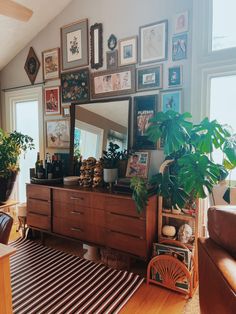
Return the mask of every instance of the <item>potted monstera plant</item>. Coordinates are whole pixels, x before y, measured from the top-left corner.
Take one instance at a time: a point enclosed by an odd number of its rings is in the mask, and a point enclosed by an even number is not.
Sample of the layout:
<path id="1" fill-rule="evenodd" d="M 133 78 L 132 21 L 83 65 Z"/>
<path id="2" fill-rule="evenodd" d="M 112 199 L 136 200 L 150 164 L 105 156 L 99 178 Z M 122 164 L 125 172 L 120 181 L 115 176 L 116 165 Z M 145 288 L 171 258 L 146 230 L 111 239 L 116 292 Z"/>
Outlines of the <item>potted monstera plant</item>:
<path id="1" fill-rule="evenodd" d="M 180 114 L 171 110 L 166 112 L 158 112 L 156 116 L 150 120 L 151 124 L 146 132 L 150 140 L 155 142 L 160 140 L 163 144 L 165 159 L 170 161 L 165 164 L 165 171 L 162 171 L 152 177 L 150 181 L 156 186 L 157 194 L 163 196 L 163 198 L 169 202 L 168 206 L 176 208 L 182 208 L 188 204 L 192 205 L 197 198 L 206 198 L 208 193 L 211 193 L 213 186 L 223 179 L 228 176 L 228 171 L 236 167 L 236 138 L 229 127 L 220 124 L 215 120 L 210 122 L 208 118 L 203 119 L 200 124 L 194 124 L 188 120 L 192 117 L 189 113 Z M 147 202 L 147 191 L 144 190 L 146 186 L 140 178 L 133 178 L 131 184 L 133 191 L 133 197 L 136 202 L 137 208 L 140 212 Z M 221 150 L 224 154 L 223 162 L 220 165 L 213 160 L 212 154 L 215 149 Z"/>
<path id="2" fill-rule="evenodd" d="M 22 152 L 26 152 L 29 149 L 34 149 L 33 139 L 27 135 L 24 135 L 20 133 L 15 131 L 10 133 L 7 133 L 0 129 L 0 202 L 5 202 L 9 197 L 11 193 L 17 174 L 19 170 L 19 158 Z"/>

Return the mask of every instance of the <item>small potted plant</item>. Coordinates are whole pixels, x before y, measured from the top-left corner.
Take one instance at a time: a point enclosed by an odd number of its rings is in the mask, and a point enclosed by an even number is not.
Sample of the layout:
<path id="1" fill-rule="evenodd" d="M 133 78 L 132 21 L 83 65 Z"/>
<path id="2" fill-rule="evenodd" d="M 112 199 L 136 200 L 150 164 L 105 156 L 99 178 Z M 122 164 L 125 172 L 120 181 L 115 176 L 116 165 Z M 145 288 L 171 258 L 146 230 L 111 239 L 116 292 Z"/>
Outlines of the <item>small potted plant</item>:
<path id="1" fill-rule="evenodd" d="M 0 201 L 3 202 L 7 201 L 11 193 L 17 174 L 19 170 L 19 158 L 22 152 L 26 152 L 29 149 L 34 149 L 33 139 L 28 136 L 15 131 L 10 133 L 7 133 L 0 129 Z"/>

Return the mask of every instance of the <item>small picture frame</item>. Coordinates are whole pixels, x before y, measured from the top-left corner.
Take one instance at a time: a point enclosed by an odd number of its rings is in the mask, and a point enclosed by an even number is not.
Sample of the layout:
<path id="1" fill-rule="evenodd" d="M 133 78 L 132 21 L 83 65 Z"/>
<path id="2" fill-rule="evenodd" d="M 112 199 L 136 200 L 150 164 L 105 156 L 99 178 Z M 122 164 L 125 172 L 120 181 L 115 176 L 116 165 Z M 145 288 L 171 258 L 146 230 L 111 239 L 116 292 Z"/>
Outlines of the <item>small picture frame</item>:
<path id="1" fill-rule="evenodd" d="M 112 50 L 114 51 L 107 51 L 106 53 L 107 67 L 108 71 L 110 69 L 116 69 L 118 64 L 118 51 L 116 50 Z"/>
<path id="2" fill-rule="evenodd" d="M 175 15 L 174 26 L 174 32 L 175 34 L 180 33 L 187 32 L 188 30 L 188 11 L 184 11 L 186 12 L 182 12 Z"/>
<path id="3" fill-rule="evenodd" d="M 177 87 L 182 85 L 182 73 L 183 69 L 182 66 L 173 66 L 168 68 L 168 87 Z"/>
<path id="4" fill-rule="evenodd" d="M 48 87 L 44 89 L 44 99 L 45 111 L 45 115 L 58 115 L 61 113 L 60 94 L 60 87 L 58 86 L 54 87 Z"/>
<path id="5" fill-rule="evenodd" d="M 165 112 L 169 110 L 172 110 L 176 112 L 181 113 L 182 111 L 182 90 L 169 90 L 165 91 L 162 91 L 161 94 L 161 109 L 164 113 Z"/>
<path id="6" fill-rule="evenodd" d="M 62 116 L 65 118 L 69 118 L 70 116 L 70 106 L 63 106 L 62 109 Z"/>
<path id="7" fill-rule="evenodd" d="M 133 141 L 134 148 L 138 150 L 144 149 L 148 149 L 153 150 L 157 149 L 157 143 L 154 143 L 147 138 L 149 137 L 145 134 L 150 124 L 149 119 L 155 116 L 157 112 L 158 104 L 158 96 L 156 93 L 155 95 L 151 95 L 139 96 L 134 97 L 134 110 L 133 117 L 134 121 L 133 123 L 134 127 L 133 136 L 134 136 Z"/>
<path id="8" fill-rule="evenodd" d="M 58 120 L 50 120 L 46 121 L 46 131 L 47 147 L 50 148 L 69 148 L 70 146 L 70 123 L 68 119 L 62 119 Z"/>
<path id="9" fill-rule="evenodd" d="M 91 51 L 91 68 L 97 69 L 103 66 L 103 28 L 102 23 L 96 23 L 90 27 L 90 31 Z"/>
<path id="10" fill-rule="evenodd" d="M 40 63 L 37 57 L 33 48 L 34 47 L 30 47 L 24 67 L 24 68 L 31 83 L 33 85 L 37 76 L 40 67 Z"/>
<path id="11" fill-rule="evenodd" d="M 61 79 L 62 99 L 62 103 L 66 103 L 77 102 L 79 103 L 88 101 L 90 98 L 90 87 L 89 89 L 90 79 L 89 70 L 88 68 L 84 68 L 76 71 L 70 72 L 66 72 L 61 74 Z"/>
<path id="12" fill-rule="evenodd" d="M 112 51 L 116 48 L 117 44 L 117 37 L 113 34 L 111 34 L 108 39 L 107 44 L 108 44 L 108 48 Z"/>
<path id="13" fill-rule="evenodd" d="M 59 79 L 60 75 L 60 52 L 59 54 L 60 49 L 59 48 L 55 48 L 53 49 L 47 50 L 42 52 L 42 56 L 43 72 L 43 77 L 44 81 L 52 80 L 55 79 Z"/>
<path id="14" fill-rule="evenodd" d="M 163 84 L 163 67 L 161 63 L 160 65 L 145 67 L 141 67 L 136 69 L 136 90 L 139 91 L 149 90 L 154 89 L 158 89 L 162 88 Z"/>
<path id="15" fill-rule="evenodd" d="M 118 41 L 118 47 L 119 63 L 118 61 L 119 66 L 123 66 L 137 63 L 137 36 L 133 36 L 133 37 L 126 38 Z"/>
<path id="16" fill-rule="evenodd" d="M 88 18 L 83 20 L 77 21 L 68 25 L 63 26 L 61 29 L 61 43 L 62 65 L 62 71 L 66 70 L 79 67 L 88 65 L 89 61 L 88 38 Z"/>
<path id="17" fill-rule="evenodd" d="M 136 152 L 129 157 L 126 172 L 126 177 L 132 177 L 136 176 L 137 177 L 148 178 L 149 163 L 150 157 L 150 156 L 149 152 L 141 151 L 137 152 Z"/>
<path id="18" fill-rule="evenodd" d="M 140 64 L 144 64 L 157 62 L 162 61 L 167 59 L 168 47 L 168 21 L 166 20 L 161 21 L 146 25 L 139 28 L 139 46 Z"/>
<path id="19" fill-rule="evenodd" d="M 172 38 L 172 60 L 175 61 L 181 60 L 183 59 L 187 59 L 188 38 L 187 33 L 181 33 L 183 34 L 175 35 Z"/>

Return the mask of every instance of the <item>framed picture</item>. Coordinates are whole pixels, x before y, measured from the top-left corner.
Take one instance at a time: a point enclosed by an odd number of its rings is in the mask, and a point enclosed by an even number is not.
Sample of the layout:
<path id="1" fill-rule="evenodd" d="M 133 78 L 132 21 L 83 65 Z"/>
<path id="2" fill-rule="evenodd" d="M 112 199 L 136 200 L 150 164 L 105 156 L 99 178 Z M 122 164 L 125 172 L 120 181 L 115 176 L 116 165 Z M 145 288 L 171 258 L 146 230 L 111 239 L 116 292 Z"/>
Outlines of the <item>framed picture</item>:
<path id="1" fill-rule="evenodd" d="M 173 36 L 172 41 L 172 60 L 175 61 L 185 59 L 187 58 L 187 33 L 182 33 L 184 34 L 181 34 Z"/>
<path id="2" fill-rule="evenodd" d="M 88 68 L 84 68 L 86 69 L 83 69 L 71 72 L 62 73 L 61 76 L 62 101 L 63 103 L 78 102 L 84 102 L 89 100 L 89 90 L 90 92 L 89 85 L 90 80 L 89 77 L 89 72 Z"/>
<path id="3" fill-rule="evenodd" d="M 115 35 L 113 34 L 111 34 L 108 39 L 107 44 L 108 44 L 108 48 L 112 51 L 116 48 L 117 44 L 117 39 Z"/>
<path id="4" fill-rule="evenodd" d="M 34 84 L 36 78 L 40 67 L 40 63 L 37 57 L 33 48 L 31 46 L 25 63 L 24 68 L 32 85 Z"/>
<path id="5" fill-rule="evenodd" d="M 182 84 L 182 66 L 173 66 L 168 68 L 168 87 L 172 87 L 181 86 Z"/>
<path id="6" fill-rule="evenodd" d="M 114 96 L 123 95 L 129 94 L 135 92 L 135 71 L 133 66 L 129 66 L 131 67 L 126 67 L 120 68 L 116 70 L 111 70 L 96 72 L 91 74 L 91 86 L 92 98 L 98 98 Z"/>
<path id="7" fill-rule="evenodd" d="M 168 23 L 167 19 L 162 21 L 158 22 L 139 27 L 139 47 L 140 63 L 142 64 L 155 62 L 165 60 L 167 59 L 168 45 Z"/>
<path id="8" fill-rule="evenodd" d="M 107 51 L 106 54 L 107 65 L 107 69 L 115 69 L 117 68 L 118 60 L 118 51 L 116 50 L 112 50 L 114 51 Z"/>
<path id="9" fill-rule="evenodd" d="M 188 30 L 188 11 L 180 13 L 179 13 L 175 15 L 174 26 L 174 32 L 175 34 L 180 33 L 187 32 Z"/>
<path id="10" fill-rule="evenodd" d="M 171 110 L 181 113 L 182 105 L 182 90 L 172 90 L 170 91 L 165 91 L 161 92 L 161 110 L 164 112 Z"/>
<path id="11" fill-rule="evenodd" d="M 87 65 L 89 61 L 88 42 L 88 20 L 84 19 L 62 27 L 61 30 L 61 42 L 62 64 L 62 70 L 66 70 Z"/>
<path id="12" fill-rule="evenodd" d="M 158 106 L 158 95 L 147 95 L 145 96 L 138 96 L 134 97 L 134 115 L 133 113 L 134 121 L 134 129 L 133 133 L 134 139 L 133 138 L 134 148 L 137 149 L 150 149 L 154 150 L 157 149 L 157 143 L 154 143 L 147 138 L 149 137 L 145 134 L 150 124 L 149 119 L 155 116 Z"/>
<path id="13" fill-rule="evenodd" d="M 137 63 L 137 36 L 133 36 L 133 37 L 126 38 L 121 40 L 120 39 L 118 43 L 119 61 L 119 66 L 121 66 L 133 64 Z"/>
<path id="14" fill-rule="evenodd" d="M 55 48 L 53 49 L 47 50 L 42 52 L 43 72 L 43 77 L 44 81 L 55 79 L 59 79 L 60 75 L 60 61 L 59 48 Z"/>
<path id="15" fill-rule="evenodd" d="M 61 120 L 56 120 L 46 121 L 46 129 L 47 147 L 50 148 L 69 148 L 70 146 L 70 123 L 68 119 L 65 119 Z"/>
<path id="16" fill-rule="evenodd" d="M 103 28 L 101 23 L 96 23 L 90 27 L 90 31 L 91 47 L 91 68 L 93 68 L 97 69 L 103 66 Z"/>
<path id="17" fill-rule="evenodd" d="M 136 87 L 137 91 L 148 90 L 154 89 L 158 89 L 162 88 L 163 78 L 163 69 L 162 65 L 155 65 L 157 66 L 153 66 L 138 68 L 136 70 Z"/>
<path id="18" fill-rule="evenodd" d="M 58 86 L 56 87 L 49 87 L 44 89 L 44 97 L 45 111 L 45 115 L 56 115 L 60 114 L 61 110 L 60 109 L 60 87 Z"/>
<path id="19" fill-rule="evenodd" d="M 70 106 L 63 106 L 62 109 L 62 113 L 63 117 L 70 117 Z"/>
<path id="20" fill-rule="evenodd" d="M 131 177 L 136 176 L 144 178 L 148 178 L 149 162 L 150 157 L 149 152 L 144 152 L 138 151 L 140 152 L 135 152 L 130 158 L 129 156 L 126 172 L 126 177 Z"/>

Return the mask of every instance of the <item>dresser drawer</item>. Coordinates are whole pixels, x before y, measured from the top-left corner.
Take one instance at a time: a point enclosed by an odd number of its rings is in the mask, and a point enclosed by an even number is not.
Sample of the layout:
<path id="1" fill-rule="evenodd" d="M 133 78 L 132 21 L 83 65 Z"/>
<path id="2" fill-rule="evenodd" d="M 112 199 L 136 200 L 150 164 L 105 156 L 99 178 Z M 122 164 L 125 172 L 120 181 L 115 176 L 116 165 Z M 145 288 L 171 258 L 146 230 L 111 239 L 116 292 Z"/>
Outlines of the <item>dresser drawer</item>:
<path id="1" fill-rule="evenodd" d="M 75 208 L 78 206 L 90 206 L 90 194 L 86 193 L 83 193 L 75 191 L 61 190 L 55 190 L 57 189 L 53 190 L 53 202 L 60 202 L 65 204 L 66 203 L 74 207 Z"/>
<path id="2" fill-rule="evenodd" d="M 49 202 L 47 201 L 38 200 L 29 198 L 27 201 L 27 213 L 30 213 L 39 214 L 51 216 L 51 207 Z"/>
<path id="3" fill-rule="evenodd" d="M 33 185 L 27 185 L 27 198 L 33 198 L 31 199 L 41 200 L 50 201 L 51 197 L 50 196 L 50 188 L 48 187 L 35 185 L 31 184 Z"/>
<path id="4" fill-rule="evenodd" d="M 80 221 L 76 221 L 72 219 L 65 219 L 61 218 L 53 217 L 53 232 L 56 233 L 66 236 L 81 240 L 85 240 L 86 238 L 86 232 L 84 224 Z"/>
<path id="5" fill-rule="evenodd" d="M 47 215 L 38 214 L 32 213 L 28 213 L 27 216 L 27 224 L 29 227 L 33 227 L 38 228 L 44 230 L 51 231 L 51 217 Z"/>
<path id="6" fill-rule="evenodd" d="M 55 201 L 53 203 L 53 215 L 54 217 L 63 218 L 80 219 L 84 219 L 86 212 L 86 207 L 79 205 L 71 204 L 63 202 Z"/>
<path id="7" fill-rule="evenodd" d="M 108 197 L 106 197 L 105 205 L 105 209 L 110 212 L 115 212 L 113 213 L 121 214 L 129 216 L 138 217 L 145 217 L 145 210 L 140 214 L 138 214 L 136 208 L 135 204 L 133 200 L 128 198 Z"/>
<path id="8" fill-rule="evenodd" d="M 106 243 L 107 246 L 124 252 L 136 255 L 140 257 L 146 257 L 147 252 L 146 251 L 146 240 L 143 240 L 132 236 L 126 235 L 120 233 L 107 230 Z"/>
<path id="9" fill-rule="evenodd" d="M 103 227 L 97 225 L 91 224 L 86 224 L 86 240 L 89 242 L 97 244 L 103 246 L 105 245 L 106 237 L 106 229 Z"/>

